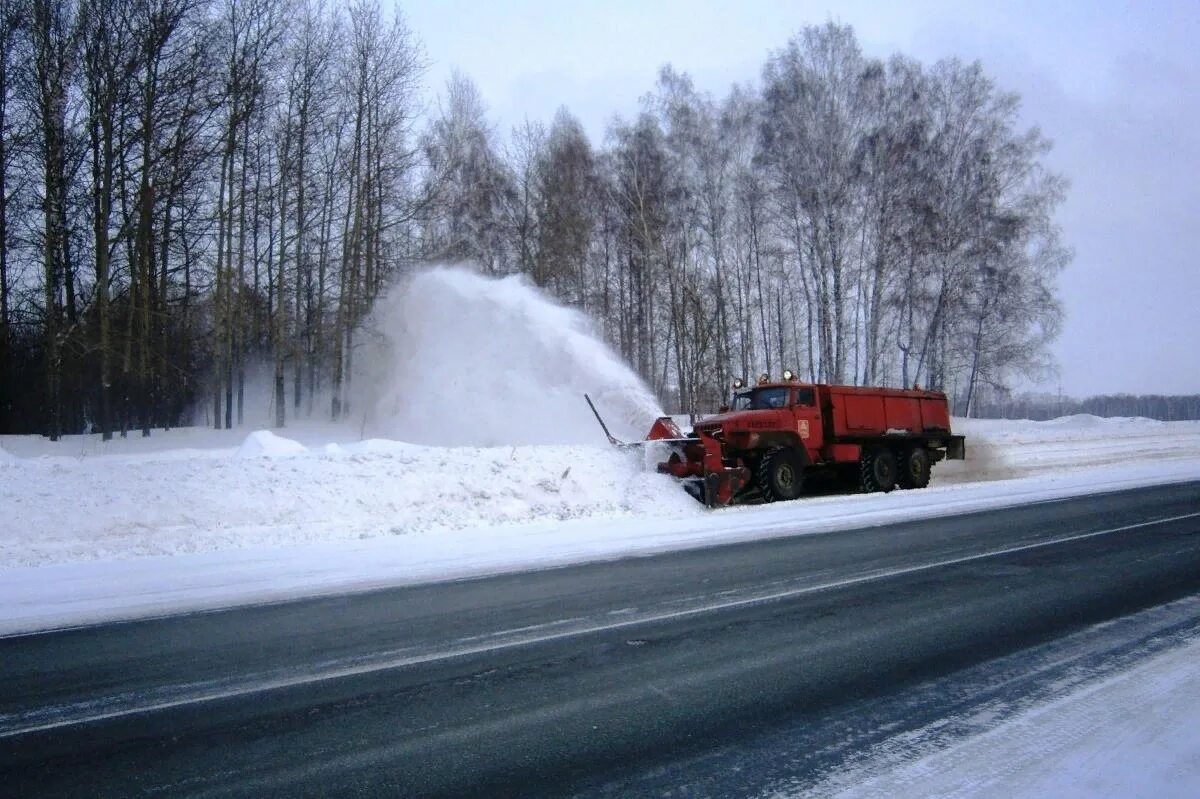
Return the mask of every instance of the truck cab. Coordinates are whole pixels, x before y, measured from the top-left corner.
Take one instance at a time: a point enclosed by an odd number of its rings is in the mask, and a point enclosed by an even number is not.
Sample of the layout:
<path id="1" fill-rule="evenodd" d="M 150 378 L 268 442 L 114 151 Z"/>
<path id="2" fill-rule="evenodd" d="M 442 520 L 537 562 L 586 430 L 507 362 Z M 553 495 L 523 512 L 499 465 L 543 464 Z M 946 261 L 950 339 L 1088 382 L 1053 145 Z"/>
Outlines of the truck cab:
<path id="1" fill-rule="evenodd" d="M 784 447 L 804 451 L 808 462 L 818 461 L 824 441 L 822 414 L 817 387 L 793 381 L 764 382 L 754 386 L 734 388 L 728 410 L 697 423 L 694 430 L 708 433 L 722 440 L 730 453 L 748 453 L 769 448 Z"/>

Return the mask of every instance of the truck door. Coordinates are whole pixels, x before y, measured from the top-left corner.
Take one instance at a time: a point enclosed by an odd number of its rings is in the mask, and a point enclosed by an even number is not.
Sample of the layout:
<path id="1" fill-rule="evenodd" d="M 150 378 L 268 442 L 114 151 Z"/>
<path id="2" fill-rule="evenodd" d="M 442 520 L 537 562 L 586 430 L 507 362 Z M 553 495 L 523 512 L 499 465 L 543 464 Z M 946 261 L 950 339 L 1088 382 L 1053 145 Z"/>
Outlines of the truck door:
<path id="1" fill-rule="evenodd" d="M 797 432 L 811 459 L 815 460 L 817 453 L 823 445 L 823 431 L 820 410 L 817 403 L 816 393 L 813 387 L 799 386 L 794 389 L 792 395 L 792 410 Z"/>

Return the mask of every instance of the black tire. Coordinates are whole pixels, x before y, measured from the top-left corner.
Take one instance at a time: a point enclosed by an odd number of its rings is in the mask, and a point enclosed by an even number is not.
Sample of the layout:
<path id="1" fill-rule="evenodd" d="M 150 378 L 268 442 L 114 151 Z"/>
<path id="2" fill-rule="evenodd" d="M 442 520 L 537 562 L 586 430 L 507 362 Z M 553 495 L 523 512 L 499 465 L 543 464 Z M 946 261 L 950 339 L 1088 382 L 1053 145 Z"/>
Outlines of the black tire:
<path id="1" fill-rule="evenodd" d="M 860 464 L 861 485 L 864 492 L 868 493 L 877 492 L 890 492 L 896 487 L 897 465 L 895 456 L 890 450 L 882 449 L 867 452 L 863 454 Z"/>
<path id="2" fill-rule="evenodd" d="M 766 502 L 794 500 L 803 492 L 803 462 L 795 450 L 787 448 L 776 448 L 767 452 L 759 461 L 756 472 L 756 480 Z"/>
<path id="3" fill-rule="evenodd" d="M 931 461 L 927 450 L 922 446 L 915 446 L 905 452 L 900 461 L 897 480 L 900 487 L 906 489 L 917 489 L 926 487 L 929 483 L 931 471 Z"/>

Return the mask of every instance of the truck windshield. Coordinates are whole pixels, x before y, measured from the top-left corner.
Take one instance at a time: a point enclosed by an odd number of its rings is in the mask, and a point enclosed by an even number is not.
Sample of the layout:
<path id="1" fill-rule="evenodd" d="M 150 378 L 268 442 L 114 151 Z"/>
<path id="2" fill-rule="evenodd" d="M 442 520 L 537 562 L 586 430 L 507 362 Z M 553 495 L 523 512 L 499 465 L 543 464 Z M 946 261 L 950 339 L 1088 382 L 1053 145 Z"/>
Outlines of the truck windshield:
<path id="1" fill-rule="evenodd" d="M 770 388 L 759 388 L 735 394 L 733 400 L 733 411 L 785 408 L 787 406 L 789 389 L 785 387 L 774 387 Z"/>

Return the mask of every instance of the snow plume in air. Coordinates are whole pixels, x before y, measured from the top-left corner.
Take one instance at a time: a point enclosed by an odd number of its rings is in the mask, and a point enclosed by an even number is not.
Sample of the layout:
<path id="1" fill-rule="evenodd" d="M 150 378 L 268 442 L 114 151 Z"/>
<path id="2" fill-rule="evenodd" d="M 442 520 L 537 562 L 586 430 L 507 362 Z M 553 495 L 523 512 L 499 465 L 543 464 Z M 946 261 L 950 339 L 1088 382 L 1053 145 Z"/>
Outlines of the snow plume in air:
<path id="1" fill-rule="evenodd" d="M 462 268 L 442 268 L 418 273 L 377 302 L 355 370 L 366 418 L 364 427 L 379 435 L 421 444 L 455 446 L 604 443 L 603 435 L 583 397 L 590 394 L 615 437 L 640 440 L 661 411 L 649 388 L 600 339 L 585 315 L 557 304 L 520 277 L 487 278 Z"/>

